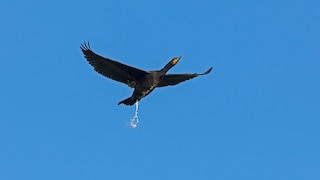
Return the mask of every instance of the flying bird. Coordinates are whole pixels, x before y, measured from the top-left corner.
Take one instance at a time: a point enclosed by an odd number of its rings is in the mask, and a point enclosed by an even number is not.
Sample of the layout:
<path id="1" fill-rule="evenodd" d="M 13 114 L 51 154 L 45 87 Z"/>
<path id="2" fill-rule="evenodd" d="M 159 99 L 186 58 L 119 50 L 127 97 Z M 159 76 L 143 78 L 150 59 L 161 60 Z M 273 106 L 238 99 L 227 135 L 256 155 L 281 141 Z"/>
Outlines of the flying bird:
<path id="1" fill-rule="evenodd" d="M 123 104 L 128 105 L 132 105 L 140 100 L 152 92 L 155 88 L 175 85 L 187 80 L 194 78 L 198 76 L 205 75 L 211 72 L 212 68 L 211 66 L 206 72 L 198 74 L 199 73 L 187 74 L 166 74 L 168 70 L 178 63 L 182 57 L 180 56 L 174 58 L 169 62 L 161 69 L 156 71 L 146 71 L 133 67 L 132 67 L 99 55 L 92 51 L 89 43 L 83 43 L 80 47 L 85 57 L 89 64 L 93 66 L 95 71 L 110 79 L 123 83 L 134 89 L 132 96 L 119 102 L 118 105 Z"/>

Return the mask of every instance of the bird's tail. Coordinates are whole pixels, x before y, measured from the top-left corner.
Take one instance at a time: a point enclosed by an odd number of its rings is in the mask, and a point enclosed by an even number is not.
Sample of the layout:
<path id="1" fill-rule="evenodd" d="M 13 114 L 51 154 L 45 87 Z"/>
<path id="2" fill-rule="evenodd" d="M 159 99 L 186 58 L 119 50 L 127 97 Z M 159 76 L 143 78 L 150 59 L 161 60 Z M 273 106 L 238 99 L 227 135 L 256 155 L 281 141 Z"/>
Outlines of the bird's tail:
<path id="1" fill-rule="evenodd" d="M 121 104 L 130 105 L 130 106 L 136 103 L 137 99 L 133 97 L 129 97 L 129 98 L 123 100 L 118 103 L 119 106 Z"/>

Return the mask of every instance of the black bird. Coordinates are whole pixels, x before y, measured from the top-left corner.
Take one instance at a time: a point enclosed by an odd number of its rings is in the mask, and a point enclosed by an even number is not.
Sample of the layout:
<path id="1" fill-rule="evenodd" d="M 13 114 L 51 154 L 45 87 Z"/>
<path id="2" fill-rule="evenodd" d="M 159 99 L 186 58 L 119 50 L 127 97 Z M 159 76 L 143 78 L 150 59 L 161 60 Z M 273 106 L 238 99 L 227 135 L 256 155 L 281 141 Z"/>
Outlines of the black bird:
<path id="1" fill-rule="evenodd" d="M 157 71 L 147 71 L 141 70 L 101 56 L 97 54 L 92 51 L 89 42 L 88 44 L 84 43 L 80 47 L 85 57 L 89 63 L 93 66 L 95 71 L 109 78 L 122 83 L 126 84 L 130 87 L 135 89 L 132 96 L 118 103 L 118 105 L 122 104 L 128 105 L 132 105 L 153 91 L 157 87 L 161 87 L 175 85 L 179 83 L 193 78 L 202 75 L 208 74 L 212 69 L 212 67 L 205 72 L 200 74 L 195 73 L 193 74 L 165 74 L 168 70 L 178 63 L 178 61 L 182 58 L 181 56 L 173 58 L 170 62 L 165 65 L 161 70 Z"/>

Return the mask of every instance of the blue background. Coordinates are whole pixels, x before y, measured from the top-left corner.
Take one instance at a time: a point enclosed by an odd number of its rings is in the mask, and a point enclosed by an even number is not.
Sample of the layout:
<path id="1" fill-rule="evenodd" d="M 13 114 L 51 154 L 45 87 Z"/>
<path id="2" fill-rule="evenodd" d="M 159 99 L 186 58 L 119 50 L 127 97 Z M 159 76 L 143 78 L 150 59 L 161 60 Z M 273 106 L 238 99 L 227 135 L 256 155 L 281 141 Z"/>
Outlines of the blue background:
<path id="1" fill-rule="evenodd" d="M 32 180 L 83 179 L 151 179 L 155 180 L 172 179 L 234 179 L 313 180 L 320 179 L 320 50 L 320 2 L 316 0 L 292 1 L 273 0 L 259 1 L 250 0 L 232 1 L 212 0 L 194 1 L 165 0 L 153 1 L 142 0 L 76 1 L 67 0 L 43 1 L 1 0 L 0 5 L 0 49 L 1 53 L 0 68 L 1 95 L 0 106 L 0 180 L 28 179 Z M 172 57 L 182 55 L 183 59 L 168 73 L 186 73 L 203 72 L 213 65 L 214 69 L 211 74 L 171 87 L 157 89 L 139 103 L 140 124 L 133 130 L 128 124 L 135 111 L 134 106 L 116 105 L 119 101 L 130 96 L 133 90 L 122 84 L 105 78 L 94 71 L 84 58 L 79 47 L 83 41 L 90 41 L 92 49 L 99 54 L 145 70 L 161 69 Z"/>

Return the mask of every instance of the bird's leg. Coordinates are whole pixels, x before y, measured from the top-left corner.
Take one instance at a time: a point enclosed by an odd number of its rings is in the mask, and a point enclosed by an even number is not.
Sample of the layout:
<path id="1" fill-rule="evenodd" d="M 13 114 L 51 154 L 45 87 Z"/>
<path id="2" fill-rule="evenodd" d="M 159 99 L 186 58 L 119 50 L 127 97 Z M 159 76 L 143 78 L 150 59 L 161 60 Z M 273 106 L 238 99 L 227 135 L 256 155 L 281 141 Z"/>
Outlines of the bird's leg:
<path id="1" fill-rule="evenodd" d="M 138 99 L 135 104 L 136 107 L 135 114 L 132 119 L 131 118 L 130 124 L 132 128 L 136 128 L 138 123 L 139 123 L 138 114 Z"/>

